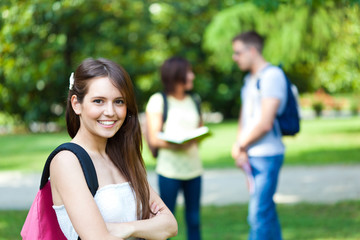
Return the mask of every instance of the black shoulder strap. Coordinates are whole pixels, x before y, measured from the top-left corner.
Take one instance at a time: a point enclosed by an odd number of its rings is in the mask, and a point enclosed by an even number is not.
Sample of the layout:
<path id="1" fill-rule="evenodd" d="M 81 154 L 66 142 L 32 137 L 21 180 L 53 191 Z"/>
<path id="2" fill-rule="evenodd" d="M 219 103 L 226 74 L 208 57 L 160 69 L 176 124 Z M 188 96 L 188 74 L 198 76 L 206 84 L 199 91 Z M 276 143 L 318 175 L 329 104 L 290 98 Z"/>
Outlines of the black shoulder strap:
<path id="1" fill-rule="evenodd" d="M 163 98 L 163 122 L 164 124 L 167 119 L 168 111 L 168 104 L 167 97 L 165 92 L 161 92 L 161 94 Z M 197 94 L 190 93 L 191 98 L 192 98 L 195 103 L 199 116 L 201 117 L 201 113 L 200 98 Z"/>
<path id="2" fill-rule="evenodd" d="M 167 119 L 168 108 L 168 104 L 167 97 L 165 92 L 161 92 L 161 94 L 163 98 L 163 123 L 165 123 Z"/>
<path id="3" fill-rule="evenodd" d="M 270 64 L 267 65 L 259 72 L 263 74 L 264 71 L 268 69 L 268 68 L 274 66 Z M 257 89 L 260 90 L 260 82 L 261 78 L 260 76 L 257 80 L 256 85 Z"/>
<path id="4" fill-rule="evenodd" d="M 194 93 L 191 93 L 190 95 L 195 103 L 199 116 L 201 117 L 202 113 L 201 115 L 201 101 L 199 95 Z"/>
<path id="5" fill-rule="evenodd" d="M 94 196 L 98 188 L 98 182 L 96 172 L 92 161 L 90 157 L 86 151 L 80 146 L 74 143 L 68 142 L 70 143 L 65 143 L 57 147 L 49 156 L 45 164 L 43 171 L 40 185 L 40 189 L 42 189 L 48 181 L 48 180 L 50 173 L 50 164 L 54 156 L 61 151 L 66 150 L 73 152 L 77 157 L 79 161 L 81 166 L 88 186 L 90 191 L 92 194 Z"/>

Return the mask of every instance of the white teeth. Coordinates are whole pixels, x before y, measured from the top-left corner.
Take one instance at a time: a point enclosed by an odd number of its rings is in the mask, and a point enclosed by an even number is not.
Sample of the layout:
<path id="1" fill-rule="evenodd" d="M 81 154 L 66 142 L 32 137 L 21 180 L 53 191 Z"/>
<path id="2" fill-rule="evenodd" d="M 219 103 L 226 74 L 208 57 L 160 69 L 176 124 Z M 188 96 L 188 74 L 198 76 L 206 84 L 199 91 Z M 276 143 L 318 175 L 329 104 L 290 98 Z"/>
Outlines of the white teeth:
<path id="1" fill-rule="evenodd" d="M 115 121 L 97 121 L 101 124 L 106 125 L 111 125 L 115 123 Z"/>

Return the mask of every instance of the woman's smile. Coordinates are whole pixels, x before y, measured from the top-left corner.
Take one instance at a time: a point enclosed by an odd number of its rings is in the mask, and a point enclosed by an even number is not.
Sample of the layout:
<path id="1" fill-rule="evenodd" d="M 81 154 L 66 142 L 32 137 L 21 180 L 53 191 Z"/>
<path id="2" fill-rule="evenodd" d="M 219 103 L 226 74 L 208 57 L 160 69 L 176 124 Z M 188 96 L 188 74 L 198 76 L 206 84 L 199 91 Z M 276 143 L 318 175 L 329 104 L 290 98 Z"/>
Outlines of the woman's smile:
<path id="1" fill-rule="evenodd" d="M 98 120 L 98 124 L 99 123 L 105 127 L 113 127 L 117 121 L 113 120 Z"/>

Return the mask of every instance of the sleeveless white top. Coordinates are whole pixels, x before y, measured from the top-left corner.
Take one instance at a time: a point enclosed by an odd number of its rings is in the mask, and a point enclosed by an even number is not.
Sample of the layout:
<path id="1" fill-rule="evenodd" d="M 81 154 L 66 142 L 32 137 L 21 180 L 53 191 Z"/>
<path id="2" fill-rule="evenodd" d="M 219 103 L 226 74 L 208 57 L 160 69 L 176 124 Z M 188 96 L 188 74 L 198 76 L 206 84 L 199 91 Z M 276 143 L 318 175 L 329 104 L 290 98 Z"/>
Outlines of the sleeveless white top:
<path id="1" fill-rule="evenodd" d="M 105 222 L 111 223 L 109 222 L 117 223 L 135 221 L 137 220 L 136 207 L 136 201 L 135 194 L 131 188 L 128 182 L 119 184 L 113 184 L 107 185 L 98 190 L 95 195 L 94 199 L 98 207 Z M 58 206 L 53 205 L 60 227 L 65 236 L 69 240 L 78 240 L 78 235 L 73 226 L 67 213 L 64 205 Z M 127 238 L 130 239 L 137 239 L 135 238 Z"/>

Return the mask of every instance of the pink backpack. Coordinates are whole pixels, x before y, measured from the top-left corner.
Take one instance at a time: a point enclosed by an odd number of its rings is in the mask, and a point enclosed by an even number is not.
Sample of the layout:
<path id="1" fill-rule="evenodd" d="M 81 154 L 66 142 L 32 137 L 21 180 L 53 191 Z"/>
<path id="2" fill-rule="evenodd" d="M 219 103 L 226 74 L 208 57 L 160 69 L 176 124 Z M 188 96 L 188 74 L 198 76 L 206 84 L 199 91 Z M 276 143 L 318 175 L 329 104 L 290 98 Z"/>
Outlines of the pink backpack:
<path id="1" fill-rule="evenodd" d="M 56 154 L 61 151 L 66 150 L 72 151 L 78 158 L 84 173 L 87 184 L 93 196 L 94 196 L 98 188 L 98 183 L 95 169 L 90 157 L 82 147 L 73 143 L 64 143 L 58 147 L 51 153 L 46 162 L 43 171 L 41 181 L 40 188 L 30 209 L 22 229 L 21 231 L 21 235 L 24 240 L 66 240 L 66 239 L 58 223 L 55 211 L 52 207 L 53 205 L 50 182 L 49 179 L 50 170 L 49 169 L 51 161 Z"/>

